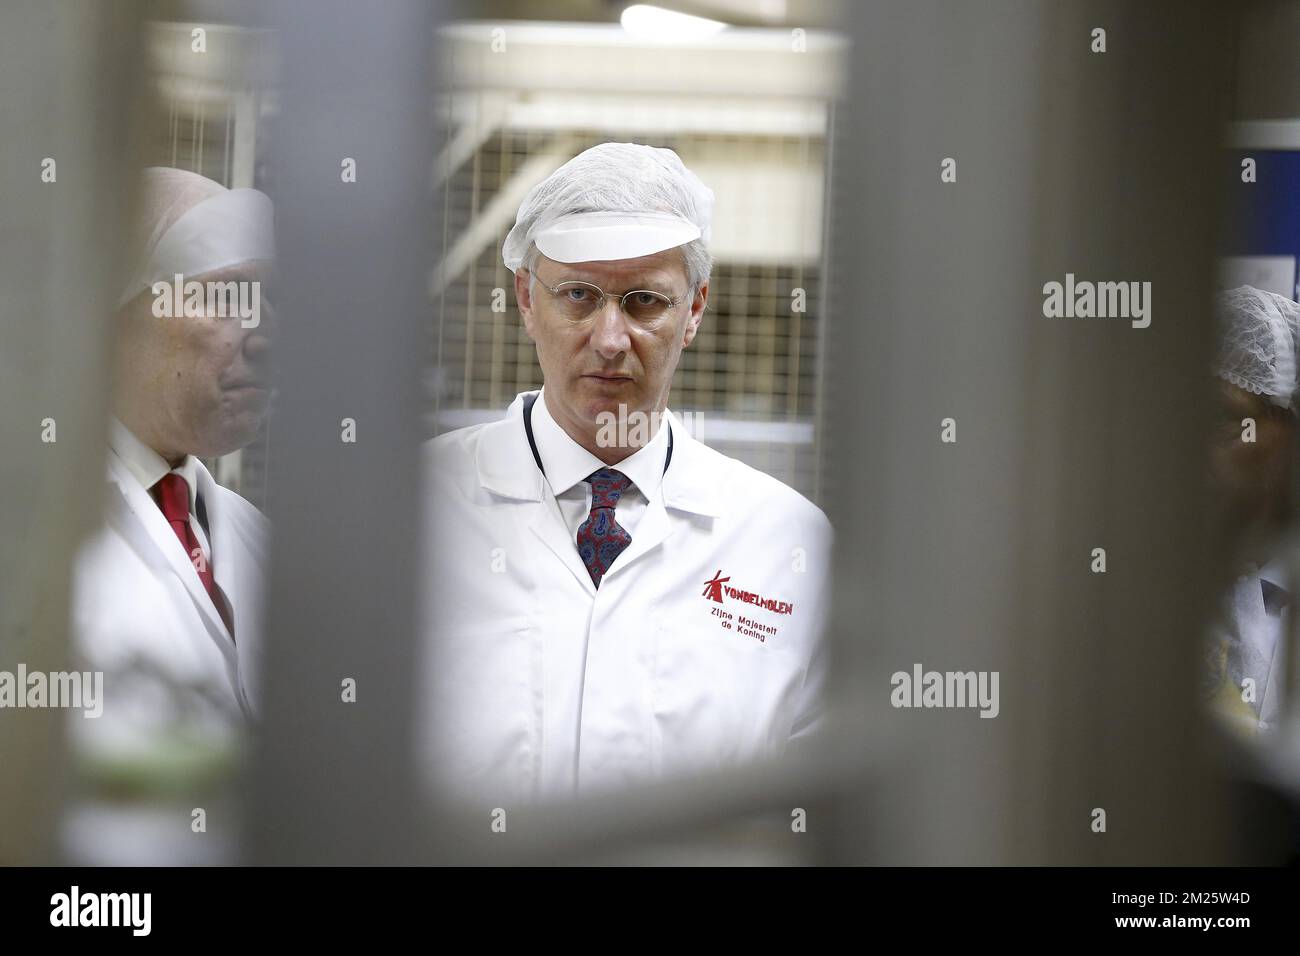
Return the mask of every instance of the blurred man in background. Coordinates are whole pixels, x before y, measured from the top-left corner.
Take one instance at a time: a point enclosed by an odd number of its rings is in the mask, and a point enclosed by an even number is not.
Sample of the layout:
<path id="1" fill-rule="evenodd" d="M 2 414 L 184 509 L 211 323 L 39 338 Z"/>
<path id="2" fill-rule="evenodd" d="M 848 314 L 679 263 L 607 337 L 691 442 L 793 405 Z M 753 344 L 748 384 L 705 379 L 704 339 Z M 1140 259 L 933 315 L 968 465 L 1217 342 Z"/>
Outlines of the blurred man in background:
<path id="1" fill-rule="evenodd" d="M 1215 709 L 1235 726 L 1252 733 L 1273 726 L 1279 713 L 1284 671 L 1282 656 L 1291 597 L 1278 538 L 1291 524 L 1297 378 L 1297 343 L 1300 339 L 1300 305 L 1278 294 L 1243 286 L 1222 293 L 1219 301 L 1223 335 L 1215 367 L 1220 414 L 1212 458 L 1212 475 L 1218 498 L 1221 540 L 1239 543 L 1234 559 L 1238 573 L 1229 598 L 1224 628 L 1214 636 L 1210 650 L 1208 686 Z"/>
<path id="2" fill-rule="evenodd" d="M 167 167 L 145 170 L 131 269 L 115 315 L 115 388 L 110 422 L 104 528 L 81 549 L 75 569 L 73 616 L 75 648 L 83 667 L 105 671 L 103 719 L 74 722 L 77 733 L 94 735 L 97 744 L 134 750 L 181 728 L 206 728 L 221 738 L 252 713 L 253 690 L 250 683 L 267 561 L 267 525 L 261 513 L 238 495 L 218 485 L 199 458 L 226 455 L 253 440 L 266 413 L 269 395 L 268 354 L 269 308 L 259 294 L 272 260 L 271 201 L 251 188 L 232 190 L 194 173 Z"/>

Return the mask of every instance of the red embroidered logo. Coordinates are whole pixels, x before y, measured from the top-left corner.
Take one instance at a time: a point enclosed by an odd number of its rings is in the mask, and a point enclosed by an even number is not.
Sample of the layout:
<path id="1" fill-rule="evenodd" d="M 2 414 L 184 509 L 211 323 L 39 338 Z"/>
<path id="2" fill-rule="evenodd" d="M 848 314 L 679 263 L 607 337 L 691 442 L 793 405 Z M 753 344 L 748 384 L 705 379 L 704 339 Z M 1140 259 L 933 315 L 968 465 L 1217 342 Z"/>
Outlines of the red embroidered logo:
<path id="1" fill-rule="evenodd" d="M 763 596 L 757 593 L 723 585 L 731 580 L 730 576 L 724 577 L 720 568 L 711 580 L 706 581 L 702 597 L 720 604 L 724 603 L 724 595 L 736 601 L 755 605 L 776 614 L 791 614 L 793 610 L 792 604 Z"/>
<path id="2" fill-rule="evenodd" d="M 710 581 L 705 582 L 705 587 L 702 596 L 718 603 L 723 603 L 723 592 L 722 583 L 730 581 L 730 577 L 723 578 L 721 569 L 720 569 Z"/>

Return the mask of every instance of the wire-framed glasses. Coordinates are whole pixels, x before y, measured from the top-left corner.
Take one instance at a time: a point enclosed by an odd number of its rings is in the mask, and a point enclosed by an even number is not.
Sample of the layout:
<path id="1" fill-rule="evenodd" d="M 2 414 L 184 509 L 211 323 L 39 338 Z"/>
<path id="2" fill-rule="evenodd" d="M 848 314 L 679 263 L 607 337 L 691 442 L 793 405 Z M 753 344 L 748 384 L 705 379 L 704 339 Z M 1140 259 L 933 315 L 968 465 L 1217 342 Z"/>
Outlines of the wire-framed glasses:
<path id="1" fill-rule="evenodd" d="M 672 298 L 659 291 L 642 289 L 629 291 L 620 295 L 605 292 L 593 284 L 578 280 L 565 280 L 552 287 L 547 285 L 538 277 L 539 284 L 555 298 L 559 314 L 568 321 L 576 325 L 589 321 L 602 308 L 607 297 L 619 299 L 621 309 L 635 327 L 647 331 L 659 328 L 670 318 L 673 309 L 683 301 L 684 297 Z"/>

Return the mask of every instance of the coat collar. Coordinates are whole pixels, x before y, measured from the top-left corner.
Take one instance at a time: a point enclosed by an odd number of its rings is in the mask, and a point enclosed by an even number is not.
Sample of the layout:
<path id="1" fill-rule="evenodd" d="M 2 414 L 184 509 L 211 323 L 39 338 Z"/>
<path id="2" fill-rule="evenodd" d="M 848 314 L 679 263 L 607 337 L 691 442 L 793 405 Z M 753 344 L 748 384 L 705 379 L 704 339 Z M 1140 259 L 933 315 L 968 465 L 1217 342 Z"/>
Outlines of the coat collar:
<path id="1" fill-rule="evenodd" d="M 532 434 L 544 471 L 554 493 L 560 496 L 595 472 L 608 467 L 613 467 L 626 476 L 648 502 L 658 493 L 665 471 L 665 459 L 669 446 L 670 430 L 662 426 L 647 444 L 613 466 L 609 466 L 571 438 L 551 416 L 544 388 L 532 404 Z M 528 396 L 525 396 L 524 415 L 528 408 Z"/>
<path id="2" fill-rule="evenodd" d="M 226 628 L 205 589 L 190 559 L 158 506 L 137 478 L 111 447 L 108 456 L 108 480 L 121 496 L 116 502 L 110 501 L 109 520 L 123 537 L 154 567 L 167 566 L 179 577 L 209 628 L 217 635 L 227 635 Z M 216 523 L 212 510 L 215 496 L 210 493 L 215 484 L 204 466 L 196 460 L 196 490 L 204 493 L 210 519 Z"/>
<path id="3" fill-rule="evenodd" d="M 543 499 L 545 480 L 534 461 L 523 424 L 523 408 L 527 396 L 541 393 L 521 392 L 510 405 L 503 419 L 482 426 L 475 454 L 475 462 L 479 483 L 485 490 L 501 496 L 518 500 L 539 501 Z M 689 435 L 670 410 L 665 410 L 664 423 L 673 429 L 674 449 L 671 463 L 662 480 L 661 487 L 665 508 L 711 517 L 721 517 L 721 500 L 711 451 Z"/>
<path id="4" fill-rule="evenodd" d="M 190 514 L 197 514 L 198 485 L 200 468 L 206 476 L 206 470 L 195 456 L 187 455 L 179 466 L 173 469 L 164 458 L 138 438 L 115 416 L 111 416 L 109 424 L 109 447 L 133 477 L 148 491 L 170 472 L 175 471 L 185 479 L 189 496 Z"/>

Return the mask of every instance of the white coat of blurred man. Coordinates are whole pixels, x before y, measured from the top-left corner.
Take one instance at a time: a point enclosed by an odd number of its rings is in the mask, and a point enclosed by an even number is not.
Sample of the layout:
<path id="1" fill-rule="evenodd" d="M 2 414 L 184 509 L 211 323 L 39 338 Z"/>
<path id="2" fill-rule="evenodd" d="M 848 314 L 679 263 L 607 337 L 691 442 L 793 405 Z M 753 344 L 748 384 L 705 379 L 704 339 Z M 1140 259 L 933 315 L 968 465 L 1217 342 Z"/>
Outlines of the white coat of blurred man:
<path id="1" fill-rule="evenodd" d="M 76 721 L 74 728 L 104 754 L 146 754 L 155 743 L 177 733 L 207 733 L 220 742 L 239 735 L 254 712 L 253 675 L 268 559 L 266 519 L 252 504 L 217 483 L 200 459 L 226 455 L 252 442 L 266 416 L 270 394 L 269 339 L 273 316 L 261 284 L 269 278 L 273 254 L 271 201 L 258 190 L 228 188 L 193 172 L 155 166 L 144 171 L 128 278 L 114 314 L 114 384 L 103 485 L 104 525 L 80 550 L 74 572 L 73 627 L 75 652 L 83 667 L 105 671 L 104 714 L 98 721 Z"/>

